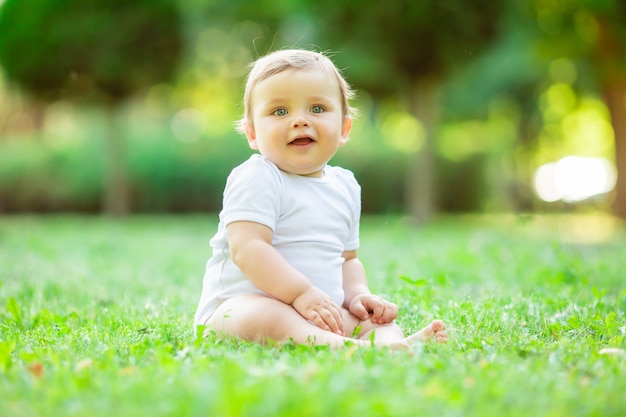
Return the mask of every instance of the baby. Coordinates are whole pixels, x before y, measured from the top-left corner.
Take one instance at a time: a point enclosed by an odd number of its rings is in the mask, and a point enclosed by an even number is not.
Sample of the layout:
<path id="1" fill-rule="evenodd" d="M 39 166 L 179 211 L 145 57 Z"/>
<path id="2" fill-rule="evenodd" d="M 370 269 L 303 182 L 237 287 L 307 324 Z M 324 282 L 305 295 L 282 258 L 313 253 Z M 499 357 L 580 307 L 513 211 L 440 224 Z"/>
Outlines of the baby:
<path id="1" fill-rule="evenodd" d="M 429 340 L 445 343 L 447 335 L 444 323 L 437 319 L 413 335 L 406 336 L 395 322 L 398 312 L 396 305 L 370 292 L 363 266 L 358 257 L 360 212 L 360 188 L 352 173 L 344 168 L 327 165 L 339 148 L 347 143 L 353 121 L 354 109 L 348 104 L 354 93 L 332 61 L 323 54 L 305 50 L 280 50 L 259 59 L 253 64 L 247 80 L 244 97 L 244 115 L 238 124 L 251 148 L 258 152 L 233 170 L 227 180 L 217 233 L 210 242 L 214 253 L 206 265 L 202 294 L 195 317 L 195 323 L 216 334 L 261 343 L 288 343 L 322 345 L 338 348 L 350 343 L 364 346 L 375 345 L 402 348 Z"/>

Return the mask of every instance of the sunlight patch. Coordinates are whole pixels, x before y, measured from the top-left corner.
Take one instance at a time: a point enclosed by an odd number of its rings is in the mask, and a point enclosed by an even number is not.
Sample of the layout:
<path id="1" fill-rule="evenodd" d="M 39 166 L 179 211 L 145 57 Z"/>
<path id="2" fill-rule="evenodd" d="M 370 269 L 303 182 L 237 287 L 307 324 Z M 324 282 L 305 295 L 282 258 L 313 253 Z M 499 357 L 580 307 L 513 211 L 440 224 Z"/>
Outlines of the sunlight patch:
<path id="1" fill-rule="evenodd" d="M 616 182 L 616 173 L 610 162 L 604 158 L 597 158 L 573 156 L 568 156 L 558 161 L 542 165 L 535 173 L 534 184 L 536 192 L 541 199 L 548 202 L 560 201 L 573 202 L 582 201 L 595 196 L 607 193 L 614 189 Z"/>

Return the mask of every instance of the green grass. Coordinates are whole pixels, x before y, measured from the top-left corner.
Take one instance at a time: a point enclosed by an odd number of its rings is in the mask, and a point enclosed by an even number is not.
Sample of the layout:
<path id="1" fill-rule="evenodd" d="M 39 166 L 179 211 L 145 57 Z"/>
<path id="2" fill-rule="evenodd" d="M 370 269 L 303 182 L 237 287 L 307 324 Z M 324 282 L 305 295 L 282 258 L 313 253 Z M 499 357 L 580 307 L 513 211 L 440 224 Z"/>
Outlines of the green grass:
<path id="1" fill-rule="evenodd" d="M 452 339 L 446 346 L 426 345 L 412 356 L 373 348 L 336 350 L 288 345 L 281 348 L 193 337 L 192 321 L 215 223 L 214 216 L 164 217 L 132 217 L 121 222 L 99 217 L 8 217 L 0 217 L 0 416 L 366 416 L 626 416 L 626 230 L 611 219 L 603 216 L 464 218 L 444 218 L 428 226 L 413 229 L 398 218 L 364 218 L 360 256 L 369 272 L 371 287 L 400 305 L 399 325 L 411 332 L 437 316 L 448 322 Z M 618 348 L 617 354 L 601 354 L 604 348 Z"/>

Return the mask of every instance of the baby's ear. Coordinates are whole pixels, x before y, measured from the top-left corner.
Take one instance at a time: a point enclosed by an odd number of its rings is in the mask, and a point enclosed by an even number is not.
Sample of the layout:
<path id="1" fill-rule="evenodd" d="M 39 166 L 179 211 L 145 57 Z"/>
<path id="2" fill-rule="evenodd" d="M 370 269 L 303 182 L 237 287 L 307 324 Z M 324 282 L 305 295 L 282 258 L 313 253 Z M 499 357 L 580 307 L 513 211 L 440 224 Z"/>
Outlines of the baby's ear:
<path id="1" fill-rule="evenodd" d="M 256 133 L 252 124 L 249 120 L 247 120 L 243 122 L 243 129 L 245 133 L 249 145 L 251 149 L 258 150 L 258 145 L 256 141 Z"/>
<path id="2" fill-rule="evenodd" d="M 340 144 L 341 146 L 345 145 L 348 141 L 349 140 L 349 136 L 352 126 L 352 118 L 349 116 L 345 116 L 343 120 L 341 131 L 341 139 Z"/>

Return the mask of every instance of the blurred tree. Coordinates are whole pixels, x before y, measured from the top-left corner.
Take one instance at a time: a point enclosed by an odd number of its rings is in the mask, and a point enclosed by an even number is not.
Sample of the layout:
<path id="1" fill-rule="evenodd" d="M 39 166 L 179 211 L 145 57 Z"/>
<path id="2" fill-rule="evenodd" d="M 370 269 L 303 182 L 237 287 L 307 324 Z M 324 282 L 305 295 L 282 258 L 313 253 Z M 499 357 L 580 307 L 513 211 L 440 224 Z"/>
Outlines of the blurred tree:
<path id="1" fill-rule="evenodd" d="M 38 98 L 49 102 L 61 99 L 97 104 L 103 108 L 108 120 L 106 167 L 108 177 L 105 185 L 104 210 L 111 214 L 124 214 L 128 209 L 128 184 L 122 132 L 116 128 L 115 114 L 125 100 L 143 89 L 173 77 L 182 50 L 181 21 L 175 3 L 170 0 L 6 0 L 0 6 L 0 59 L 7 79 Z"/>
<path id="2" fill-rule="evenodd" d="M 335 58 L 339 65 L 345 67 L 353 83 L 377 97 L 397 95 L 403 98 L 410 112 L 424 125 L 426 136 L 424 144 L 411 163 L 407 177 L 406 199 L 408 212 L 420 221 L 426 221 L 436 209 L 433 186 L 434 161 L 432 139 L 437 122 L 438 93 L 444 80 L 451 72 L 479 55 L 492 40 L 496 38 L 499 21 L 505 2 L 486 0 L 434 0 L 381 2 L 377 1 L 349 0 L 339 2 L 332 0 L 310 0 L 310 9 L 316 21 L 318 39 L 325 47 L 341 51 Z"/>
<path id="3" fill-rule="evenodd" d="M 204 1 L 198 9 L 198 14 L 202 16 L 202 20 L 205 26 L 228 28 L 233 39 L 252 52 L 251 56 L 255 59 L 276 49 L 280 49 L 290 45 L 295 47 L 301 35 L 295 40 L 291 39 L 288 27 L 290 21 L 297 20 L 297 16 L 303 16 L 303 20 L 298 21 L 298 23 L 309 21 L 307 2 L 292 0 L 275 1 L 269 0 L 241 0 L 219 1 Z M 299 26 L 298 32 L 306 31 L 306 23 Z M 195 0 L 184 0 L 192 3 Z"/>
<path id="4" fill-rule="evenodd" d="M 487 177 L 490 194 L 496 194 L 503 208 L 524 212 L 532 210 L 535 198 L 532 189 L 533 178 L 535 168 L 532 161 L 538 144 L 538 136 L 543 124 L 538 97 L 544 85 L 549 82 L 547 72 L 549 61 L 537 53 L 535 46 L 539 32 L 534 13 L 526 2 L 508 2 L 500 20 L 501 34 L 480 57 L 471 62 L 447 81 L 442 94 L 442 102 L 447 116 L 454 117 L 443 122 L 452 122 L 466 118 L 482 120 L 490 113 L 506 113 L 507 120 L 515 124 L 515 139 L 505 151 L 489 152 L 485 159 L 485 164 L 502 164 L 509 168 L 508 175 L 504 172 Z"/>
<path id="5" fill-rule="evenodd" d="M 616 165 L 618 173 L 614 211 L 621 218 L 626 219 L 626 25 L 626 3 L 622 0 L 534 0 L 533 4 L 536 12 L 537 22 L 544 34 L 543 52 L 547 55 L 555 58 L 568 57 L 576 60 L 578 64 L 591 68 L 597 83 L 597 88 L 602 96 L 611 115 L 615 141 Z"/>

